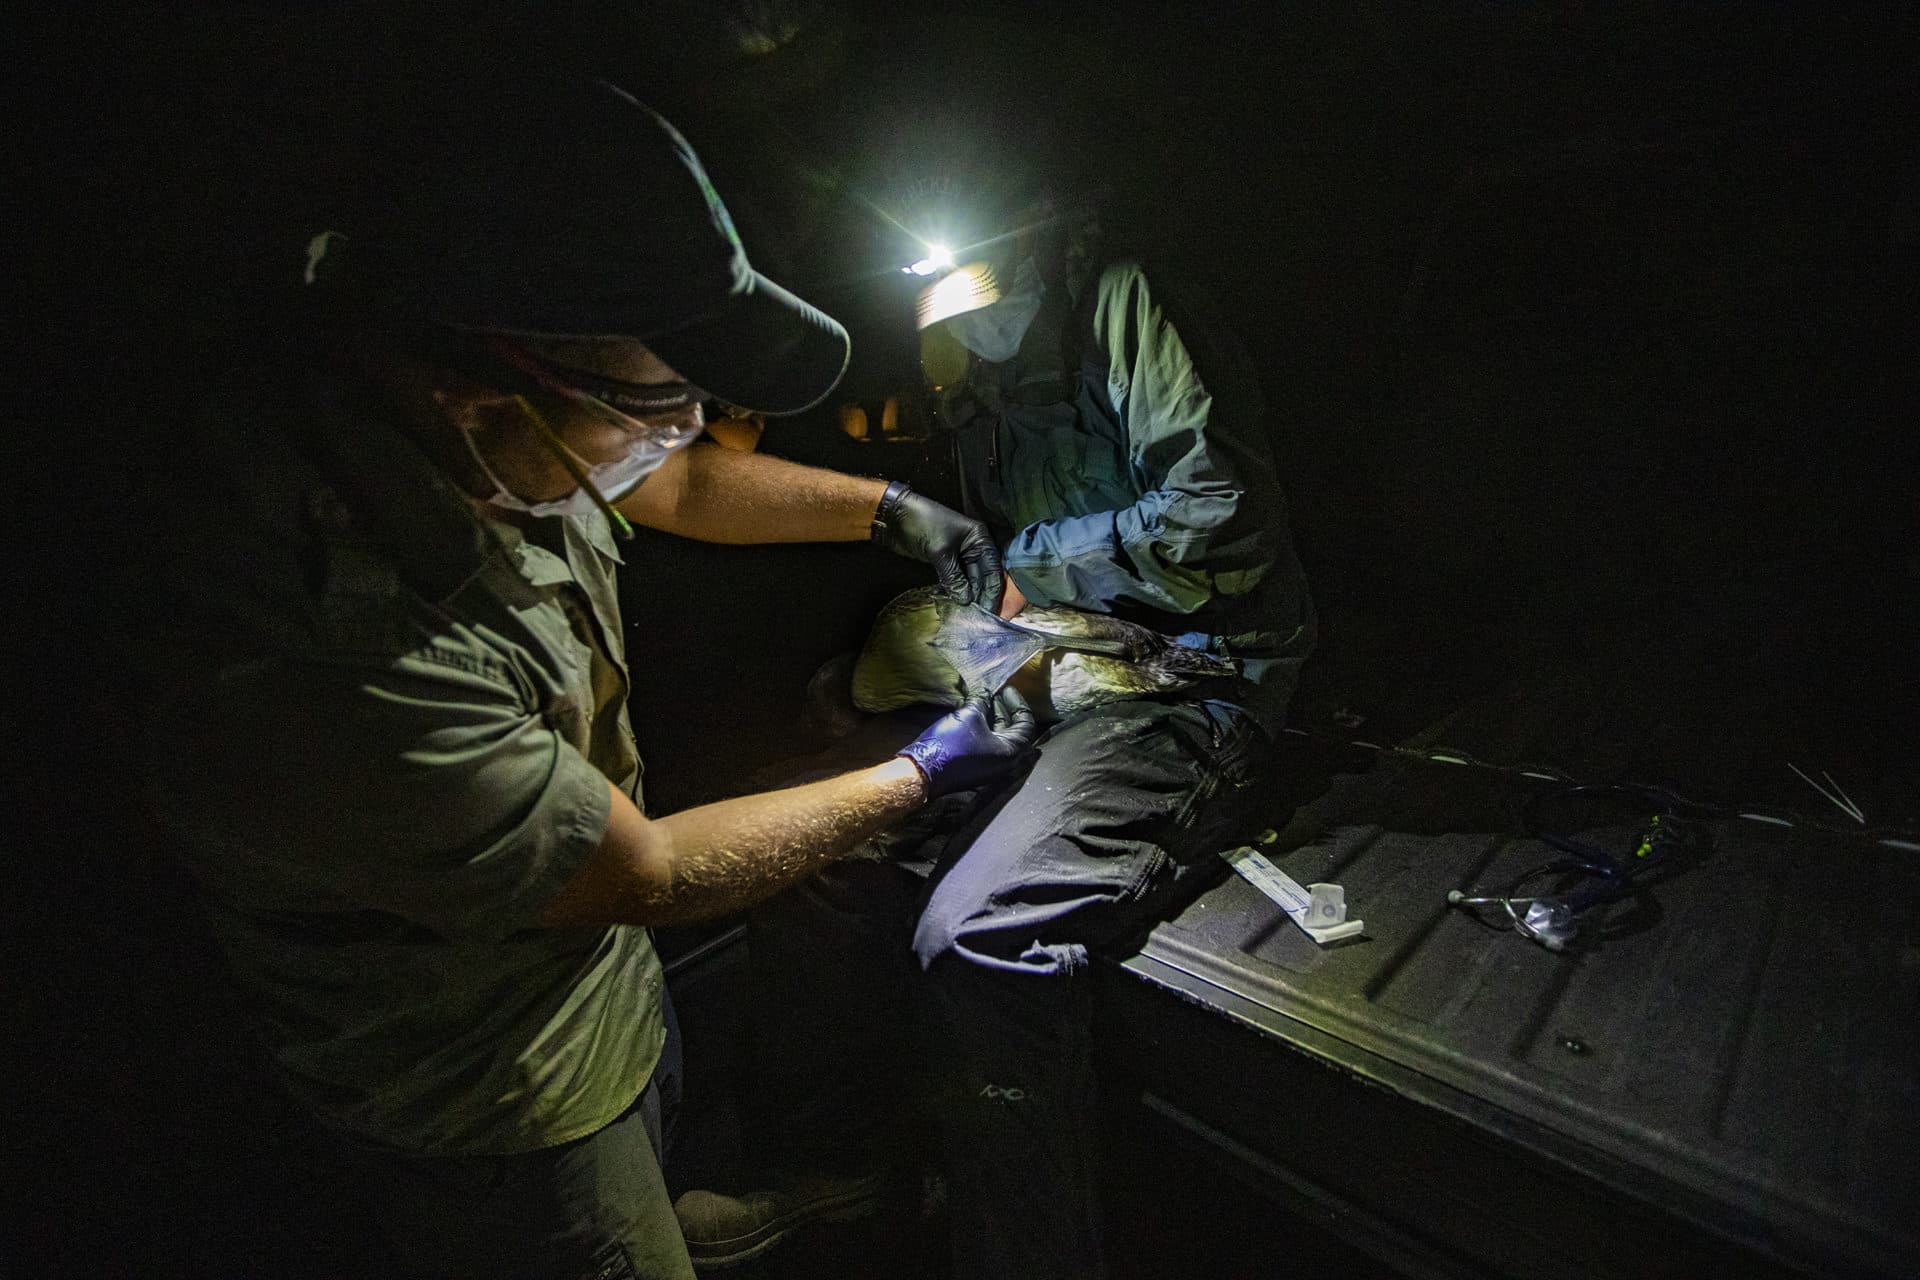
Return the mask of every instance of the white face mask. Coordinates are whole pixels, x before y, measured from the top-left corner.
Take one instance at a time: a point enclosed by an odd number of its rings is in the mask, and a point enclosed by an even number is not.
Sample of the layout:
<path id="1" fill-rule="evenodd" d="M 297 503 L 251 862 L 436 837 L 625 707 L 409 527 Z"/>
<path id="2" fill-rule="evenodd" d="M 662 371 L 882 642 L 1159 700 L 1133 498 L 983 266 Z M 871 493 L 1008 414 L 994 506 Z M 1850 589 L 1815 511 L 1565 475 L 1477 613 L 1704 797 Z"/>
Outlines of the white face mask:
<path id="1" fill-rule="evenodd" d="M 669 455 L 693 441 L 705 426 L 701 407 L 696 403 L 682 421 L 670 427 L 658 427 L 631 418 L 597 399 L 594 407 L 640 436 L 625 456 L 591 466 L 576 457 L 590 484 L 610 503 L 627 495 L 664 462 Z M 584 486 L 559 498 L 532 502 L 513 494 L 490 468 L 467 429 L 460 432 L 472 457 L 496 491 L 487 500 L 492 505 L 537 516 L 588 515 L 599 509 Z"/>
<path id="2" fill-rule="evenodd" d="M 997 303 L 955 316 L 943 322 L 960 343 L 990 363 L 1004 362 L 1014 356 L 1041 303 L 1042 287 L 1034 261 L 1029 257 L 1016 268 L 1012 287 Z"/>

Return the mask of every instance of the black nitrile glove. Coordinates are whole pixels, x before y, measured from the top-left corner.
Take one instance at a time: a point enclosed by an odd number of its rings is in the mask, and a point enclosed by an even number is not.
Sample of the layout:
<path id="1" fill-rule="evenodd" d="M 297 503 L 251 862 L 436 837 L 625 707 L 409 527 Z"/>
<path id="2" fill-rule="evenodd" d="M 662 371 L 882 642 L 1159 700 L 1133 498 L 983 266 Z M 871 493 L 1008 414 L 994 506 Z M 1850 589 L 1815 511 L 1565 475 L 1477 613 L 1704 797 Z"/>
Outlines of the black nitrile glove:
<path id="1" fill-rule="evenodd" d="M 991 610 L 999 609 L 1003 580 L 1002 557 L 985 524 L 912 491 L 905 483 L 896 481 L 888 486 L 873 520 L 872 540 L 889 550 L 933 565 L 943 591 Z"/>
<path id="2" fill-rule="evenodd" d="M 1009 695 L 998 702 L 982 696 L 943 716 L 897 754 L 913 761 L 927 781 L 927 799 L 974 788 L 1005 770 L 1030 747 L 1038 731 L 1034 714 L 1023 703 Z"/>

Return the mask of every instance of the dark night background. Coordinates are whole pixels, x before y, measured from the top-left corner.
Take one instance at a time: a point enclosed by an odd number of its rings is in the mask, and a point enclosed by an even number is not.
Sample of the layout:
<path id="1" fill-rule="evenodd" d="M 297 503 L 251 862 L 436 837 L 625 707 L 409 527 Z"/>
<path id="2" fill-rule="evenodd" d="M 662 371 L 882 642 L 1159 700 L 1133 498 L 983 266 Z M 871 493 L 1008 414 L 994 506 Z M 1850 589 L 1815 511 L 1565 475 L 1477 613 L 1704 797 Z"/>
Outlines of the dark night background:
<path id="1" fill-rule="evenodd" d="M 956 197 L 1036 185 L 1103 194 L 1114 232 L 1206 284 L 1261 369 L 1295 534 L 1323 616 L 1323 640 L 1296 707 L 1308 731 L 1452 742 L 1463 703 L 1524 702 L 1565 723 L 1563 769 L 1672 784 L 1707 799 L 1817 810 L 1786 761 L 1830 769 L 1880 826 L 1913 827 L 1920 514 L 1912 462 L 1920 157 L 1906 115 L 1915 87 L 1914 21 L 1899 5 L 1349 5 L 1247 18 L 1196 7 L 683 3 L 586 5 L 226 4 L 47 13 L 16 46 L 14 203 L 30 249 L 10 291 L 47 355 L 22 382 L 8 467 L 21 523 L 14 604 L 27 641 L 3 758 L 12 806 L 15 1042 L 32 1063 L 11 1092 L 25 1125 L 8 1216 L 35 1274 L 337 1274 L 354 1266 L 337 1241 L 345 1209 L 318 1204 L 194 919 L 191 893 L 128 800 L 118 734 L 142 633 L 167 626 L 166 603 L 140 593 L 145 542 L 171 505 L 221 497 L 155 483 L 186 408 L 259 344 L 297 274 L 306 237 L 357 208 L 358 156 L 393 119 L 389 88 L 436 59 L 487 55 L 588 61 L 681 124 L 734 212 L 757 266 L 848 321 L 857 349 L 844 398 L 873 400 L 916 376 L 893 243 L 870 211 L 915 181 L 945 182 Z M 652 537 L 627 559 L 636 720 L 657 809 L 742 790 L 744 774 L 776 759 L 805 681 L 914 571 L 860 547 L 724 551 Z M 854 444 L 822 412 L 770 430 L 765 448 L 848 470 L 919 475 L 929 464 L 914 443 Z"/>

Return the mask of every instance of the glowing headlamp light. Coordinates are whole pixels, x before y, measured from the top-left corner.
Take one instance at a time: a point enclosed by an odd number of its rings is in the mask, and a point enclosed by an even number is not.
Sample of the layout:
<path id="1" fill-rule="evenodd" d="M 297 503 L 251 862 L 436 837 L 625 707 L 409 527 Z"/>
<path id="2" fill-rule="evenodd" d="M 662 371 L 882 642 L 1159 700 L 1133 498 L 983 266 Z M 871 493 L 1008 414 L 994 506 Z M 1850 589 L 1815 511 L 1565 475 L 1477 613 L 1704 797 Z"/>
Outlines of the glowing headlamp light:
<path id="1" fill-rule="evenodd" d="M 927 245 L 928 254 L 915 262 L 902 268 L 902 273 L 925 277 L 954 266 L 954 259 L 952 251 L 944 245 Z"/>

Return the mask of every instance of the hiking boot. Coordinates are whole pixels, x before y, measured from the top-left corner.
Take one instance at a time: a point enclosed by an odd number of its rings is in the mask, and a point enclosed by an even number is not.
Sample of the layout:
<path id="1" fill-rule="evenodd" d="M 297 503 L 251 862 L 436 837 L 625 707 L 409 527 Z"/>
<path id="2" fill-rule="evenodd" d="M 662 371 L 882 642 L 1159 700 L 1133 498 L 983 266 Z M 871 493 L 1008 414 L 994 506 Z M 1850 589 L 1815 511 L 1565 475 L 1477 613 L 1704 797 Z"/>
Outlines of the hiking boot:
<path id="1" fill-rule="evenodd" d="M 812 1223 L 849 1221 L 873 1215 L 880 1203 L 884 1182 L 880 1173 L 857 1177 L 810 1175 L 801 1177 L 780 1188 L 728 1196 L 702 1190 L 687 1191 L 673 1205 L 692 1261 L 697 1270 L 717 1270 L 745 1263 L 771 1250 L 792 1230 Z"/>

